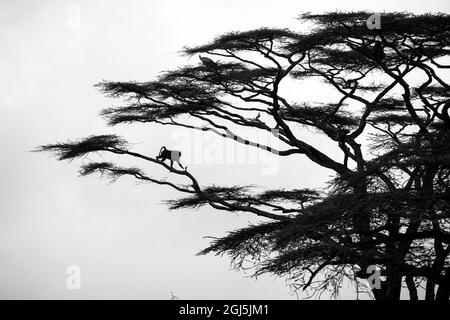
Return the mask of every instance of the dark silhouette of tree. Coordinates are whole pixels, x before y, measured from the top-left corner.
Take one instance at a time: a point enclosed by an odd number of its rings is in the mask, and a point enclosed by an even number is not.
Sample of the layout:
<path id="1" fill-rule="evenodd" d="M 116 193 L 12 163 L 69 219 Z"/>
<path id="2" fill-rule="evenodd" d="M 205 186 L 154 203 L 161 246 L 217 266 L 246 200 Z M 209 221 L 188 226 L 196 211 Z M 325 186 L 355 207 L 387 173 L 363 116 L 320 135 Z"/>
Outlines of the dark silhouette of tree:
<path id="1" fill-rule="evenodd" d="M 376 266 L 381 272 L 381 285 L 371 290 L 375 299 L 398 300 L 403 287 L 408 289 L 410 299 L 417 299 L 423 289 L 427 300 L 448 300 L 450 293 L 450 187 L 450 95 L 448 77 L 450 45 L 450 15 L 443 14 L 384 13 L 380 29 L 369 30 L 366 26 L 367 12 L 303 14 L 299 19 L 316 25 L 306 34 L 283 29 L 261 29 L 223 34 L 208 44 L 183 49 L 185 55 L 203 55 L 198 64 L 163 73 L 153 82 L 102 82 L 96 86 L 109 96 L 128 99 L 129 105 L 103 110 L 102 115 L 110 125 L 125 123 L 153 123 L 213 132 L 241 143 L 285 157 L 296 154 L 302 154 L 318 165 L 333 170 L 335 177 L 327 193 L 309 189 L 253 191 L 245 186 L 201 186 L 191 172 L 174 169 L 150 156 L 133 152 L 124 140 L 114 135 L 92 136 L 81 140 L 40 146 L 39 151 L 54 152 L 60 160 L 77 158 L 94 152 L 109 153 L 142 159 L 163 167 L 173 174 L 187 178 L 187 185 L 150 177 L 139 168 L 124 168 L 108 162 L 82 164 L 81 175 L 100 173 L 114 179 L 127 175 L 145 181 L 170 186 L 187 195 L 183 198 L 167 201 L 171 209 L 192 208 L 208 205 L 219 210 L 246 212 L 265 218 L 261 223 L 231 232 L 225 237 L 216 239 L 200 253 L 229 254 L 238 270 L 250 262 L 257 275 L 267 273 L 288 277 L 297 288 L 309 289 L 316 293 L 326 290 L 337 292 L 343 278 L 363 284 L 372 274 L 367 267 Z M 320 78 L 340 95 L 337 100 L 319 104 L 295 101 L 279 93 L 285 83 L 297 83 L 301 94 L 302 82 Z M 306 127 L 329 138 L 343 153 L 337 160 L 296 135 L 292 129 L 297 126 Z M 233 130 L 239 126 L 274 133 L 283 147 L 279 150 L 240 138 Z M 204 125 L 194 125 L 186 119 L 194 119 Z"/>

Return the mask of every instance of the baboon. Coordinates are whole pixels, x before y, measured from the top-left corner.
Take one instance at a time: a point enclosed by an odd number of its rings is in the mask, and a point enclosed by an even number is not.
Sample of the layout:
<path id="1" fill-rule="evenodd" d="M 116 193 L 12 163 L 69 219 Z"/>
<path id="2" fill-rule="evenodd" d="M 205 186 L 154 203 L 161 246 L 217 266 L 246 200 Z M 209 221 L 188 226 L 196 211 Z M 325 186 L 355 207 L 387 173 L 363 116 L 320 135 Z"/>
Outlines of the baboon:
<path id="1" fill-rule="evenodd" d="M 179 151 L 172 150 L 168 150 L 165 146 L 161 147 L 161 148 L 158 156 L 156 156 L 156 160 L 164 162 L 164 161 L 169 159 L 171 168 L 173 168 L 173 162 L 176 162 L 182 169 L 186 169 L 180 162 L 181 152 Z"/>

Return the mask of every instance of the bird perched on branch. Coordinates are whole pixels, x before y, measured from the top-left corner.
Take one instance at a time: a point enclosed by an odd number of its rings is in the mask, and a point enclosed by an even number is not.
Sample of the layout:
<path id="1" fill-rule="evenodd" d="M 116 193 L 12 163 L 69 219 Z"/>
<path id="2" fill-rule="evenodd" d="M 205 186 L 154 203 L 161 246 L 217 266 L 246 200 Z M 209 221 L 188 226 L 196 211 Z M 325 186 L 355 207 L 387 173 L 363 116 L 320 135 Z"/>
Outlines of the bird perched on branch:
<path id="1" fill-rule="evenodd" d="M 213 60 L 210 59 L 210 58 L 199 56 L 200 59 L 204 66 L 209 69 L 216 70 L 217 72 L 218 66 Z"/>

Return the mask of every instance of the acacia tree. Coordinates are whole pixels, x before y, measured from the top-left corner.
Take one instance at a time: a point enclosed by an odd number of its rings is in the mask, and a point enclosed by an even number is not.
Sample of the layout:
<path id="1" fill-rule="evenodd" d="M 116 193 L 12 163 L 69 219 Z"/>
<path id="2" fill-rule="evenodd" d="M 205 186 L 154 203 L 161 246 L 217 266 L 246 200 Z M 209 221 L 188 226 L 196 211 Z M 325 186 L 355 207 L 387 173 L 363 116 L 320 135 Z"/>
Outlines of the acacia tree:
<path id="1" fill-rule="evenodd" d="M 450 98 L 448 77 L 450 40 L 450 15 L 443 14 L 384 13 L 380 30 L 366 27 L 367 12 L 336 13 L 302 15 L 299 19 L 315 25 L 306 33 L 270 28 L 223 34 L 208 44 L 183 49 L 187 56 L 202 54 L 202 62 L 163 73 L 153 82 L 102 82 L 97 85 L 106 95 L 127 99 L 128 105 L 104 109 L 102 114 L 110 125 L 139 122 L 175 126 L 211 132 L 283 157 L 300 154 L 318 165 L 332 170 L 336 176 L 326 194 L 310 189 L 287 190 L 282 188 L 258 193 L 245 186 L 202 186 L 189 170 L 177 170 L 151 156 L 132 151 L 125 140 L 115 135 L 92 136 L 79 140 L 41 146 L 38 150 L 54 152 L 59 160 L 72 159 L 92 153 L 109 153 L 146 160 L 186 179 L 186 185 L 151 177 L 139 168 L 120 167 L 110 162 L 92 162 L 82 165 L 81 176 L 98 172 L 112 178 L 131 176 L 140 180 L 169 186 L 187 195 L 182 198 L 168 201 L 171 209 L 210 206 L 218 210 L 251 213 L 266 219 L 258 224 L 230 232 L 227 236 L 215 239 L 202 253 L 228 254 L 237 269 L 244 268 L 244 263 L 251 263 L 257 274 L 268 273 L 289 277 L 296 288 L 338 291 L 341 282 L 347 277 L 358 284 L 371 276 L 369 265 L 381 269 L 381 285 L 370 290 L 376 299 L 398 300 L 403 287 L 407 288 L 410 298 L 416 300 L 422 287 L 427 300 L 449 300 L 450 286 L 449 174 L 450 170 Z M 301 95 L 303 82 L 321 79 L 324 86 L 334 89 L 340 98 L 324 103 L 297 101 L 280 93 L 285 84 L 296 84 Z M 295 131 L 296 127 L 309 128 L 329 139 L 343 154 L 334 158 L 318 147 L 304 141 Z M 282 146 L 279 150 L 240 138 L 237 129 L 243 127 L 274 134 Z"/>

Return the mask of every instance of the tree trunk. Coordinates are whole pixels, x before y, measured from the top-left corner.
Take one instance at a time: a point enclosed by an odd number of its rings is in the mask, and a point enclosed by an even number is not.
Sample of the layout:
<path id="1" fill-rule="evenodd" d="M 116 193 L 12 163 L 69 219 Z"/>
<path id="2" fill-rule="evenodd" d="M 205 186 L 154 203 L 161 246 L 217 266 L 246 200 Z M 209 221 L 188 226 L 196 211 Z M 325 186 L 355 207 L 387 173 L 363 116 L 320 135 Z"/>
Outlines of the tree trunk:
<path id="1" fill-rule="evenodd" d="M 427 280 L 425 296 L 425 300 L 430 301 L 435 300 L 435 283 L 433 279 L 429 278 Z"/>
<path id="2" fill-rule="evenodd" d="M 445 277 L 446 283 L 441 283 L 438 288 L 436 295 L 436 300 L 441 301 L 446 301 L 450 300 L 450 270 L 447 270 L 445 273 Z"/>
<path id="3" fill-rule="evenodd" d="M 448 285 L 440 284 L 442 285 L 439 285 L 436 295 L 436 300 L 439 301 L 448 301 L 450 298 L 450 286 Z"/>
<path id="4" fill-rule="evenodd" d="M 418 301 L 418 298 L 417 289 L 415 285 L 413 276 L 406 276 L 405 281 L 409 292 L 410 300 L 413 301 Z"/>
<path id="5" fill-rule="evenodd" d="M 391 279 L 388 280 L 388 286 L 386 294 L 386 300 L 392 301 L 396 301 L 400 300 L 401 287 L 402 281 L 402 277 L 397 275 L 393 275 Z"/>
<path id="6" fill-rule="evenodd" d="M 372 289 L 372 292 L 376 300 L 389 301 L 396 301 L 400 300 L 401 287 L 402 283 L 402 278 L 400 275 L 392 273 L 386 277 L 386 281 L 381 281 L 381 289 Z"/>

